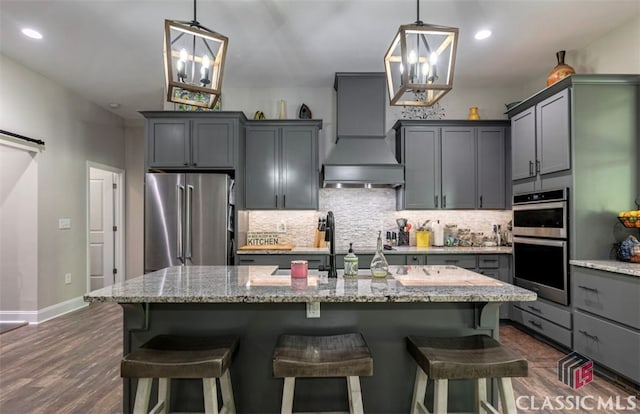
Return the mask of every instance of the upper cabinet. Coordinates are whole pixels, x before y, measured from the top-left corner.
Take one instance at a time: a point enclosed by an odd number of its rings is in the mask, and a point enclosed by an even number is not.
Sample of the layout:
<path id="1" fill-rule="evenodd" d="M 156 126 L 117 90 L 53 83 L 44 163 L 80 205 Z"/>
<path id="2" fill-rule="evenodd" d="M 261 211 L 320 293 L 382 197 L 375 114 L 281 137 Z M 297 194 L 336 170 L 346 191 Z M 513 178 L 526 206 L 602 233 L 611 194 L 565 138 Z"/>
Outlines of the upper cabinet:
<path id="1" fill-rule="evenodd" d="M 307 120 L 269 121 L 249 121 L 246 132 L 245 155 L 245 209 L 318 209 L 319 176 L 318 145 L 318 134 L 323 122 L 316 120 Z"/>
<path id="2" fill-rule="evenodd" d="M 230 112 L 200 112 L 196 113 L 172 111 L 142 112 L 146 119 L 146 169 L 167 169 L 172 170 L 181 169 L 220 169 L 231 170 L 238 167 L 240 134 L 244 126 L 245 118 L 242 113 Z"/>
<path id="3" fill-rule="evenodd" d="M 512 180 L 518 180 L 571 169 L 570 154 L 570 104 L 569 91 L 565 89 L 514 116 L 511 120 L 512 142 Z"/>
<path id="4" fill-rule="evenodd" d="M 396 122 L 396 154 L 405 166 L 405 185 L 398 190 L 398 209 L 472 209 L 476 208 L 497 209 L 506 209 L 506 142 L 508 123 L 501 121 L 403 121 Z"/>

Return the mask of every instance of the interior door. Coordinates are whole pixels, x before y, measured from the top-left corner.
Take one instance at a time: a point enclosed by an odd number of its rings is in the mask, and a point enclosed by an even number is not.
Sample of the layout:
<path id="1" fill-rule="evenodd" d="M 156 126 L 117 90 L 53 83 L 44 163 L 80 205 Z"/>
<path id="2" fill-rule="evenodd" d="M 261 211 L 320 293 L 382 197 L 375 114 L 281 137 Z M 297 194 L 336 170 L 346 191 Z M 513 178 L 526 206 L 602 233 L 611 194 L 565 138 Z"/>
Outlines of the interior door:
<path id="1" fill-rule="evenodd" d="M 89 197 L 89 247 L 90 291 L 114 284 L 115 255 L 114 212 L 114 173 L 96 168 L 90 168 Z"/>

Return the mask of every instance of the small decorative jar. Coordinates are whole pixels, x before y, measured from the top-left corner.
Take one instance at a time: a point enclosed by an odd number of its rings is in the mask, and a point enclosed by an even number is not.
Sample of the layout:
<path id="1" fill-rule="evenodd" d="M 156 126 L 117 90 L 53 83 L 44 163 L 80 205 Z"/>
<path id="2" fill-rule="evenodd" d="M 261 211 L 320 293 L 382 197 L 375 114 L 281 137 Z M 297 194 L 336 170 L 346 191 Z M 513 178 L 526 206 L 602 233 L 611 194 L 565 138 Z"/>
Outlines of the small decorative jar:
<path id="1" fill-rule="evenodd" d="M 472 241 L 472 245 L 476 247 L 482 246 L 482 245 L 484 241 L 484 233 L 482 232 L 473 232 L 471 233 Z"/>
<path id="2" fill-rule="evenodd" d="M 468 119 L 471 120 L 479 120 L 480 118 L 477 107 L 471 107 L 469 108 L 469 112 Z"/>
<path id="3" fill-rule="evenodd" d="M 291 278 L 306 278 L 308 274 L 308 260 L 292 260 L 290 264 L 291 270 Z"/>
<path id="4" fill-rule="evenodd" d="M 472 242 L 470 229 L 466 228 L 464 229 L 460 228 L 462 229 L 458 229 L 458 241 L 459 239 L 458 245 L 461 247 L 468 247 L 472 246 Z"/>
<path id="5" fill-rule="evenodd" d="M 349 247 L 348 254 L 344 258 L 344 277 L 358 277 L 358 259 L 354 252 L 352 248 L 352 244 L 351 242 Z"/>
<path id="6" fill-rule="evenodd" d="M 445 225 L 444 234 L 444 245 L 450 247 L 459 245 L 458 244 L 458 229 L 456 224 L 447 224 Z"/>
<path id="7" fill-rule="evenodd" d="M 551 86 L 553 84 L 557 82 L 565 77 L 575 74 L 574 68 L 569 65 L 565 64 L 564 60 L 565 56 L 565 51 L 564 50 L 556 52 L 557 65 L 552 69 L 547 78 L 547 86 Z"/>

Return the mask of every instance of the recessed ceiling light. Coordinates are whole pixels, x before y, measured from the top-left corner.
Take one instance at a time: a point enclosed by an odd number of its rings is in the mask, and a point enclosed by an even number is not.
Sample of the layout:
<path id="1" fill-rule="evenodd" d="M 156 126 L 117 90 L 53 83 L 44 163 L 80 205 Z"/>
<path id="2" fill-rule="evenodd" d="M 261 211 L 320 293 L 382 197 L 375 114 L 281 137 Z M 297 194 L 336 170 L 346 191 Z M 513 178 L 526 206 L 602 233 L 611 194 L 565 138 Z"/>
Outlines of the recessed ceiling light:
<path id="1" fill-rule="evenodd" d="M 109 107 L 113 109 L 116 109 L 120 107 L 120 104 L 118 103 L 109 103 Z"/>
<path id="2" fill-rule="evenodd" d="M 33 29 L 29 28 L 23 28 L 22 31 L 22 33 L 26 36 L 30 38 L 37 39 L 42 39 L 43 37 L 41 33 Z"/>
<path id="3" fill-rule="evenodd" d="M 477 31 L 474 37 L 475 37 L 476 40 L 482 40 L 486 39 L 491 36 L 492 32 L 489 30 L 485 29 Z"/>

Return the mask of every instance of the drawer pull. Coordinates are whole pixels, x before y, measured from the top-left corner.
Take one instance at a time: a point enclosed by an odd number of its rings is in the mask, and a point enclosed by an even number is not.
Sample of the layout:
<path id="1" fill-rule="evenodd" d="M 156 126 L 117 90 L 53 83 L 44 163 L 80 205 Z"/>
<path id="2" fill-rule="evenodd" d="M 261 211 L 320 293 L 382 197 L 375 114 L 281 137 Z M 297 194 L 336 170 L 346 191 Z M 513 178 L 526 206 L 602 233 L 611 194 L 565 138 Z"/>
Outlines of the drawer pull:
<path id="1" fill-rule="evenodd" d="M 541 324 L 538 322 L 531 320 L 529 320 L 529 323 L 534 326 L 540 329 L 542 329 L 542 324 Z"/>
<path id="2" fill-rule="evenodd" d="M 542 314 L 542 310 L 539 308 L 532 306 L 528 305 L 528 308 L 531 309 L 531 310 L 536 312 Z"/>
<path id="3" fill-rule="evenodd" d="M 580 285 L 578 285 L 578 287 L 587 291 L 593 292 L 597 293 L 598 291 L 597 289 L 586 286 Z"/>
<path id="4" fill-rule="evenodd" d="M 597 342 L 598 341 L 599 341 L 598 337 L 596 335 L 592 335 L 583 330 L 579 330 L 579 332 L 588 338 L 593 340 Z"/>
<path id="5" fill-rule="evenodd" d="M 243 263 L 252 263 L 256 261 L 253 259 L 240 259 L 240 262 Z"/>

